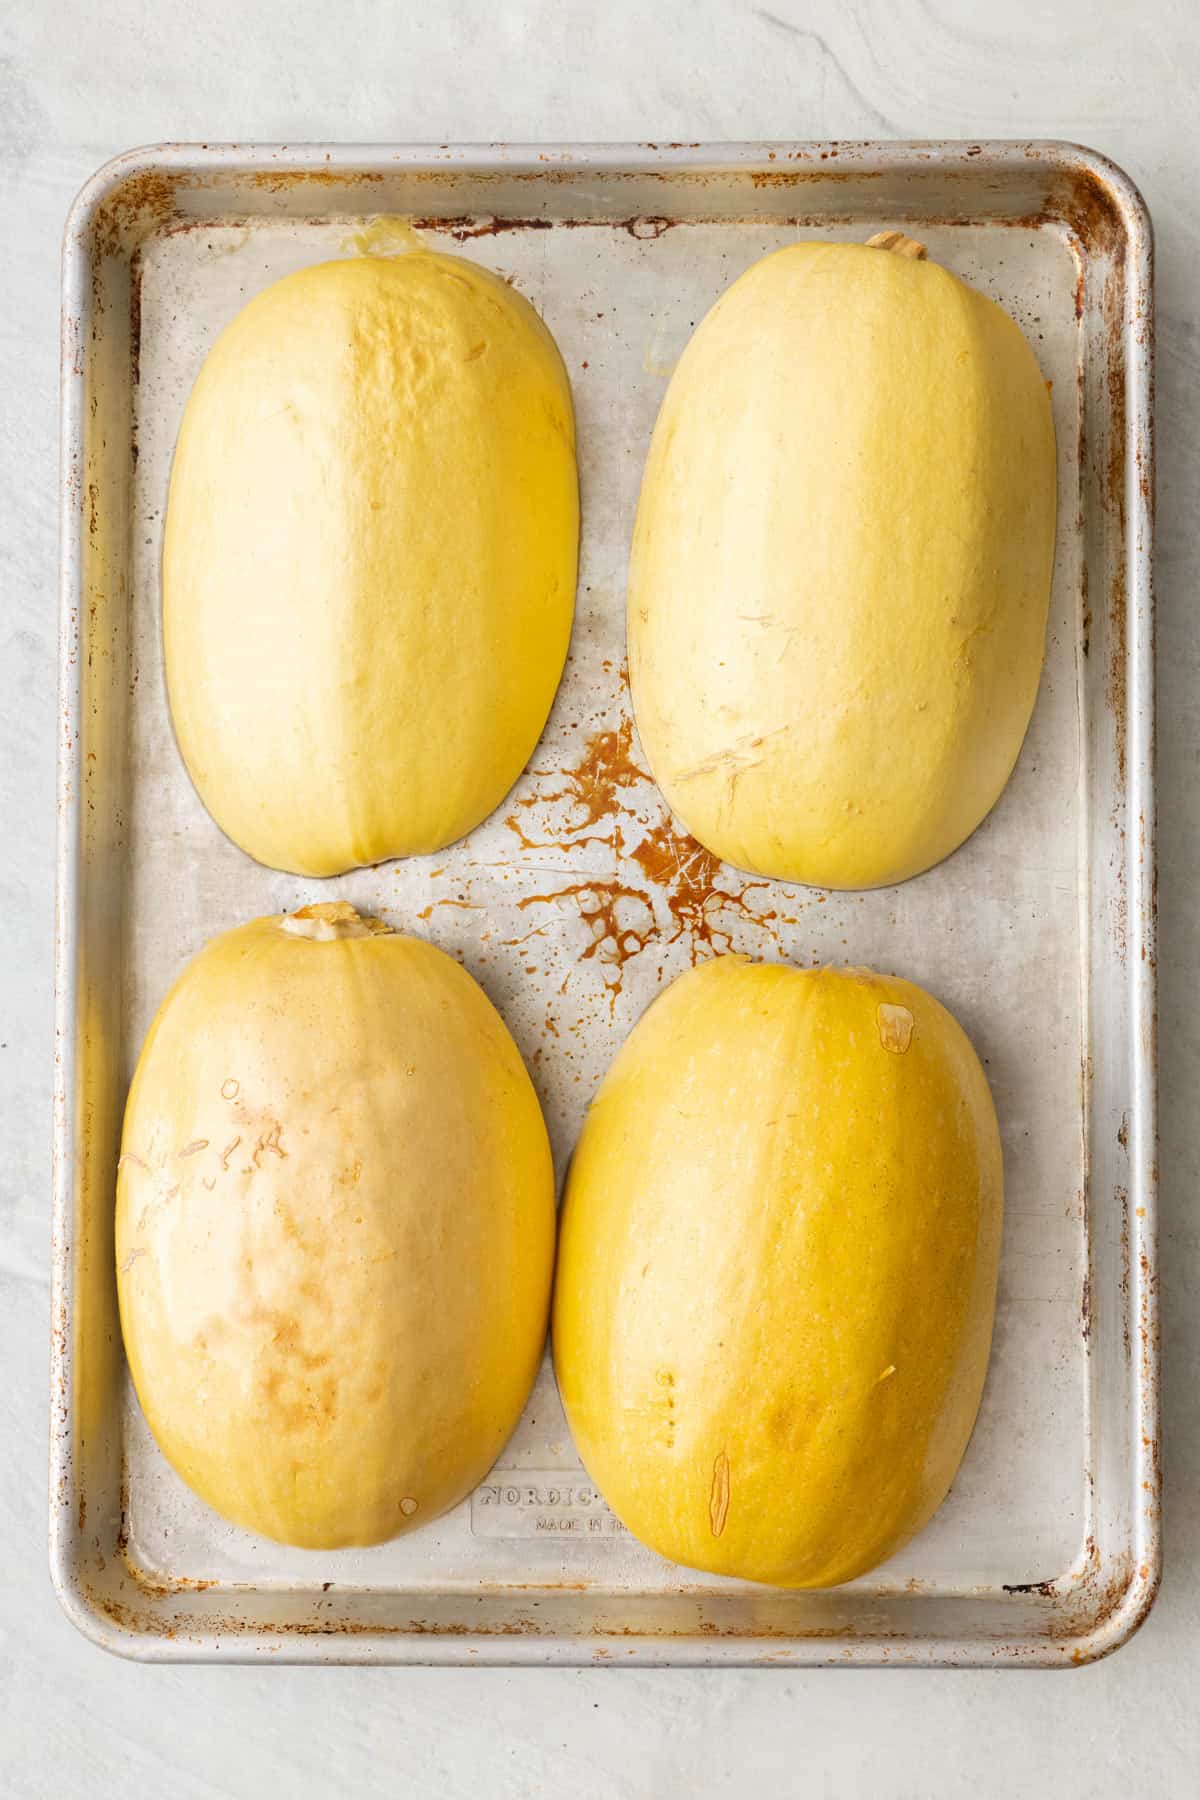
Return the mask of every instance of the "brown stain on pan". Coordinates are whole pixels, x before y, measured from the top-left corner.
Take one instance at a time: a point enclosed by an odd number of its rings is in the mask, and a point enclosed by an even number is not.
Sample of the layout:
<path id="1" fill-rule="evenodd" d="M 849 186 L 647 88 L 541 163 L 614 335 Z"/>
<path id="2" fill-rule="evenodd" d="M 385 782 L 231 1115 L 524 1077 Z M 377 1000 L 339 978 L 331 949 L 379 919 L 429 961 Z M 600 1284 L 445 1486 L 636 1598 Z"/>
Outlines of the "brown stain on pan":
<path id="1" fill-rule="evenodd" d="M 500 1620 L 440 1621 L 414 1617 L 397 1623 L 332 1617 L 319 1611 L 309 1618 L 261 1622 L 237 1613 L 162 1611 L 158 1607 L 107 1595 L 95 1595 L 92 1602 L 96 1610 L 125 1633 L 168 1640 L 196 1638 L 202 1633 L 209 1642 L 268 1634 L 282 1638 L 309 1637 L 351 1638 L 372 1635 L 387 1639 L 476 1637 L 487 1639 L 544 1635 L 546 1623 L 531 1610 Z M 592 1629 L 584 1634 L 596 1656 L 612 1654 L 605 1643 L 637 1637 L 661 1642 L 686 1641 L 698 1635 L 734 1639 L 773 1639 L 793 1643 L 797 1635 L 793 1626 L 761 1621 L 726 1623 L 703 1617 L 678 1630 L 661 1630 L 649 1626 L 625 1624 Z M 807 1625 L 801 1641 L 864 1637 L 850 1620 L 833 1626 Z M 177 1592 L 219 1588 L 221 1584 L 197 1582 L 164 1590 L 154 1582 L 139 1590 L 151 1603 Z M 586 1592 L 586 1583 L 548 1583 L 545 1592 Z M 900 1636 L 898 1632 L 880 1631 L 869 1636 L 885 1641 Z M 510 1591 L 529 1592 L 530 1583 L 514 1583 Z M 314 1596 L 314 1607 L 329 1606 L 333 1603 Z M 541 1604 L 533 1599 L 531 1609 Z"/>
<path id="2" fill-rule="evenodd" d="M 1104 181 L 1092 170 L 1084 168 L 1069 171 L 1062 182 L 1049 196 L 1044 211 L 1037 219 L 1067 224 L 1078 237 L 1090 255 L 1106 257 L 1123 256 L 1126 243 L 1126 226 L 1120 205 Z"/>
<path id="3" fill-rule="evenodd" d="M 572 217 L 467 215 L 431 216 L 413 218 L 413 228 L 419 231 L 448 233 L 457 243 L 514 232 L 591 229 L 621 230 L 642 241 L 653 241 L 680 222 L 661 215 L 636 215 L 619 219 L 604 217 Z"/>
<path id="4" fill-rule="evenodd" d="M 136 1568 L 129 1564 L 130 1573 L 137 1584 L 139 1591 L 150 1599 L 164 1600 L 179 1594 L 204 1592 L 219 1585 L 215 1580 L 174 1575 L 169 1581 L 161 1581 Z"/>
<path id="5" fill-rule="evenodd" d="M 1037 1595 L 1041 1597 L 1052 1599 L 1056 1597 L 1058 1591 L 1055 1581 L 1051 1580 L 1010 1584 L 1002 1584 L 1002 1592 L 1011 1595 Z"/>
<path id="6" fill-rule="evenodd" d="M 1139 247 L 1121 198 L 1092 170 L 1068 170 L 1030 225 L 1065 225 L 1078 266 L 1073 305 L 1080 331 L 1078 458 L 1081 485 L 1075 528 L 1084 548 L 1080 601 L 1080 646 L 1084 659 L 1091 653 L 1097 611 L 1103 624 L 1101 643 L 1104 713 L 1120 797 L 1112 815 L 1116 884 L 1111 928 L 1121 961 L 1127 956 L 1128 906 L 1123 802 L 1128 779 L 1129 527 L 1127 496 L 1136 481 L 1138 500 L 1153 511 L 1149 440 L 1130 443 L 1128 346 L 1148 343 L 1151 322 L 1131 312 L 1128 259 Z M 1090 579 L 1091 543 L 1100 543 L 1097 579 Z M 1153 897 L 1149 917 L 1138 923 L 1153 932 Z M 1104 596 L 1096 592 L 1103 568 Z"/>
<path id="7" fill-rule="evenodd" d="M 535 1616 L 539 1602 L 535 1599 L 530 1610 L 502 1620 L 437 1620 L 414 1618 L 398 1622 L 337 1618 L 318 1612 L 307 1618 L 261 1622 L 236 1613 L 162 1611 L 113 1597 L 95 1597 L 94 1606 L 104 1617 L 126 1633 L 168 1640 L 216 1641 L 252 1637 L 264 1632 L 282 1639 L 308 1638 L 351 1639 L 368 1636 L 397 1641 L 407 1638 L 461 1639 L 471 1637 L 487 1640 L 548 1635 L 545 1619 Z M 581 1635 L 594 1657 L 608 1657 L 620 1642 L 636 1638 L 665 1644 L 702 1637 L 730 1640 L 774 1640 L 783 1646 L 759 1660 L 785 1658 L 804 1643 L 846 1639 L 885 1646 L 902 1636 L 897 1630 L 880 1629 L 864 1632 L 851 1619 L 828 1625 L 807 1624 L 799 1634 L 793 1624 L 766 1620 L 724 1622 L 701 1616 L 675 1631 L 628 1623 L 587 1630 Z M 1089 1652 L 1070 1642 L 1083 1629 L 1098 1630 L 1121 1608 L 1132 1585 L 1149 1582 L 1149 1570 L 1125 1561 L 1098 1593 L 1091 1588 L 1091 1604 L 1082 1617 L 1048 1621 L 1044 1639 L 1073 1661 L 1087 1660 Z M 1005 1590 L 1013 1594 L 1062 1598 L 1054 1583 L 1017 1584 Z M 586 1584 L 566 1582 L 552 1587 L 577 1591 Z M 995 1654 L 1008 1657 L 1016 1646 L 1006 1646 Z M 1033 1658 L 1042 1646 L 1029 1644 L 1027 1654 Z M 315 1608 L 333 1603 L 314 1598 Z M 515 1590 L 528 1590 L 528 1584 L 513 1584 Z"/>
<path id="8" fill-rule="evenodd" d="M 719 883 L 724 864 L 688 833 L 679 830 L 669 816 L 650 830 L 632 854 L 651 882 L 660 887 L 676 929 L 666 941 L 671 944 L 686 935 L 690 940 L 693 964 L 701 947 L 723 952 L 733 949 L 733 930 L 721 925 L 715 914 L 729 910 L 765 930 L 781 919 L 777 911 L 753 912 L 745 898 L 752 891 L 771 887 L 766 880 L 748 880 L 726 870 L 726 886 Z M 790 917 L 782 922 L 795 923 Z"/>
<path id="9" fill-rule="evenodd" d="M 1105 675 L 1105 699 L 1111 718 L 1118 779 L 1123 788 L 1127 771 L 1126 719 L 1127 704 L 1128 573 L 1125 554 L 1127 524 L 1126 492 L 1129 477 L 1127 331 L 1129 234 L 1122 208 L 1103 180 L 1090 170 L 1074 171 L 1048 204 L 1047 216 L 1067 224 L 1076 242 L 1081 268 L 1076 294 L 1076 317 L 1084 321 L 1088 264 L 1100 284 L 1095 299 L 1100 338 L 1084 348 L 1103 360 L 1096 391 L 1082 398 L 1103 403 L 1102 438 L 1087 430 L 1087 405 L 1081 410 L 1080 467 L 1085 471 L 1089 434 L 1096 447 L 1095 464 L 1090 473 L 1101 509 L 1114 521 L 1113 567 L 1107 595 L 1108 654 Z M 1151 500 L 1147 458 L 1140 440 L 1133 448 L 1141 498 Z M 1091 619 L 1086 590 L 1084 596 L 1084 648 L 1088 647 Z"/>
<path id="10" fill-rule="evenodd" d="M 693 964 L 705 954 L 731 951 L 738 921 L 777 938 L 777 925 L 798 923 L 797 917 L 772 909 L 756 910 L 747 897 L 773 885 L 726 868 L 721 861 L 678 825 L 659 798 L 652 821 L 638 814 L 630 798 L 634 789 L 655 789 L 651 775 L 633 758 L 633 718 L 623 713 L 615 725 L 590 735 L 577 762 L 540 776 L 534 791 L 521 797 L 505 822 L 523 850 L 570 849 L 597 843 L 611 850 L 616 866 L 612 875 L 590 875 L 523 897 L 518 910 L 565 903 L 574 907 L 586 931 L 577 962 L 596 961 L 602 966 L 611 1008 L 622 988 L 625 965 L 657 942 L 664 947 L 685 939 Z M 568 804 L 566 823 L 556 834 L 551 822 L 538 829 L 526 816 L 565 800 Z M 539 926 L 529 936 L 544 936 L 547 928 Z"/>
<path id="11" fill-rule="evenodd" d="M 1069 1641 L 1085 1634 L 1090 1638 L 1100 1634 L 1126 1603 L 1133 1586 L 1148 1579 L 1148 1569 L 1136 1568 L 1129 1550 L 1113 1556 L 1105 1574 L 1096 1538 L 1089 1533 L 1085 1541 L 1082 1563 L 1069 1575 L 1058 1579 L 1003 1585 L 1004 1593 L 1014 1596 L 1036 1596 L 1056 1603 L 1045 1621 L 1045 1636 L 1053 1642 Z M 1073 1661 L 1084 1660 L 1088 1653 L 1076 1645 L 1070 1654 Z"/>
<path id="12" fill-rule="evenodd" d="M 1158 1275 L 1151 1266 L 1147 1252 L 1143 1247 L 1138 1253 L 1139 1285 L 1139 1321 L 1138 1326 L 1140 1370 L 1143 1385 L 1149 1386 L 1159 1364 L 1161 1324 L 1157 1305 Z M 1158 1439 L 1142 1434 L 1142 1448 L 1148 1453 L 1150 1465 L 1148 1478 L 1144 1483 L 1144 1508 L 1148 1517 L 1157 1520 L 1161 1503 L 1161 1466 Z"/>
<path id="13" fill-rule="evenodd" d="M 176 215 L 177 193 L 181 178 L 175 174 L 161 169 L 146 169 L 130 175 L 97 207 L 93 223 L 93 255 L 101 257 L 118 255 L 127 247 L 132 232 L 148 227 L 161 228 Z"/>
<path id="14" fill-rule="evenodd" d="M 458 244 L 473 239 L 499 235 L 513 231 L 535 231 L 551 229 L 556 223 L 578 224 L 582 221 L 558 221 L 543 217 L 510 218 L 469 215 L 459 215 L 447 217 L 419 217 L 412 220 L 413 228 L 420 231 L 439 231 L 448 233 Z"/>
<path id="15" fill-rule="evenodd" d="M 619 853 L 623 850 L 621 793 L 643 784 L 653 786 L 650 776 L 632 758 L 633 721 L 624 715 L 614 729 L 604 729 L 590 736 L 577 763 L 552 772 L 564 784 L 551 790 L 540 788 L 516 801 L 518 810 L 537 809 L 566 799 L 570 808 L 564 836 L 573 849 L 597 841 Z M 531 839 L 514 812 L 506 817 L 505 824 L 515 834 L 523 849 L 532 850 L 561 847 L 561 838 Z M 612 825 L 609 831 L 591 832 L 591 828 L 608 821 Z"/>
<path id="16" fill-rule="evenodd" d="M 1119 1184 L 1114 1191 L 1120 1212 L 1120 1268 L 1119 1287 L 1122 1315 L 1122 1345 L 1124 1358 L 1127 1365 L 1132 1363 L 1132 1339 L 1130 1309 L 1131 1241 L 1130 1207 L 1128 1187 Z"/>
<path id="17" fill-rule="evenodd" d="M 373 186 L 381 184 L 385 178 L 383 172 L 374 170 L 294 169 L 269 169 L 252 172 L 248 178 L 251 185 L 261 191 L 276 194 L 290 191 L 298 187 L 311 186 L 326 188 L 353 188 L 359 186 Z"/>
<path id="18" fill-rule="evenodd" d="M 1126 774 L 1126 747 L 1128 591 L 1125 540 L 1127 522 L 1126 487 L 1128 472 L 1127 421 L 1127 375 L 1123 329 L 1126 294 L 1125 269 L 1125 246 L 1123 236 L 1114 250 L 1101 301 L 1105 338 L 1103 351 L 1107 409 L 1103 464 L 1099 471 L 1101 507 L 1115 520 L 1117 538 L 1109 595 L 1109 658 L 1106 689 L 1107 703 L 1112 712 L 1119 781 L 1124 786 Z"/>
<path id="19" fill-rule="evenodd" d="M 540 797 L 547 802 L 567 796 L 583 813 L 582 824 L 571 830 L 584 830 L 607 819 L 614 821 L 613 843 L 620 847 L 620 794 L 642 784 L 653 786 L 651 775 L 634 761 L 632 753 L 633 720 L 625 714 L 614 729 L 605 729 L 588 738 L 579 761 L 560 771 L 566 786 L 557 792 Z"/>
<path id="20" fill-rule="evenodd" d="M 144 269 L 141 255 L 139 251 L 134 253 L 130 269 L 130 375 L 132 388 L 136 390 L 140 384 L 140 363 L 142 328 L 142 293 Z M 131 419 L 131 435 L 130 450 L 132 463 L 135 468 L 139 457 L 137 415 L 135 410 Z"/>
<path id="21" fill-rule="evenodd" d="M 588 932 L 588 941 L 577 959 L 581 962 L 596 959 L 615 974 L 610 978 L 606 973 L 605 980 L 612 999 L 620 992 L 625 964 L 646 949 L 656 933 L 652 898 L 641 889 L 626 885 L 615 879 L 588 879 L 543 893 L 525 896 L 517 905 L 521 912 L 538 905 L 555 905 L 563 901 L 573 901 Z M 569 978 L 568 972 L 559 991 L 565 991 Z"/>

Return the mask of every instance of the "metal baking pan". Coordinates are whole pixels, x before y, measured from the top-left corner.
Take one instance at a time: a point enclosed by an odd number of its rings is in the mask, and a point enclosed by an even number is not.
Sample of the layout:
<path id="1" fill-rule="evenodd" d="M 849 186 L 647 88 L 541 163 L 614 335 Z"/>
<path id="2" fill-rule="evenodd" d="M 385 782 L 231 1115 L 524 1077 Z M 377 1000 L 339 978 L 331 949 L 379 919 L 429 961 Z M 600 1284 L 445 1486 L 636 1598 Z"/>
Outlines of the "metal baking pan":
<path id="1" fill-rule="evenodd" d="M 1147 1614 L 1160 1572 L 1155 1204 L 1155 912 L 1153 848 L 1151 231 L 1142 201 L 1124 174 L 1094 153 L 1059 143 L 826 144 L 596 148 L 170 147 L 122 156 L 89 182 L 69 215 L 64 261 L 62 671 L 50 1537 L 53 1574 L 67 1612 L 99 1644 L 142 1658 L 501 1663 L 1071 1665 L 1112 1650 Z M 589 1097 L 621 1038 L 662 983 L 692 961 L 727 947 L 796 962 L 868 962 L 926 983 L 963 1020 L 986 1061 L 1003 1127 L 1008 1199 L 995 1347 L 980 1420 L 953 1493 L 926 1531 L 888 1566 L 836 1592 L 783 1592 L 698 1576 L 660 1561 L 624 1533 L 581 1474 L 547 1369 L 495 1473 L 468 1502 L 432 1526 L 373 1550 L 312 1554 L 257 1541 L 221 1522 L 188 1493 L 154 1450 L 131 1393 L 121 1353 L 112 1264 L 114 1174 L 123 1095 L 148 1018 L 183 962 L 217 930 L 336 891 L 460 955 L 509 1020 L 539 1087 L 561 1169 Z M 1017 315 L 1051 383 L 1059 446 L 1060 524 L 1045 673 L 1031 730 L 1010 787 L 982 829 L 944 865 L 896 890 L 835 895 L 753 880 L 717 865 L 675 826 L 646 775 L 631 722 L 623 659 L 623 575 L 642 458 L 667 377 L 696 320 L 743 267 L 798 234 L 861 237 L 899 225 Z M 510 276 L 547 319 L 563 351 L 577 397 L 584 526 L 577 618 L 564 685 L 532 765 L 498 813 L 452 850 L 320 884 L 262 870 L 225 841 L 191 790 L 168 728 L 159 645 L 159 561 L 166 480 L 183 402 L 214 334 L 256 290 L 300 264 L 403 246 L 414 234 Z"/>

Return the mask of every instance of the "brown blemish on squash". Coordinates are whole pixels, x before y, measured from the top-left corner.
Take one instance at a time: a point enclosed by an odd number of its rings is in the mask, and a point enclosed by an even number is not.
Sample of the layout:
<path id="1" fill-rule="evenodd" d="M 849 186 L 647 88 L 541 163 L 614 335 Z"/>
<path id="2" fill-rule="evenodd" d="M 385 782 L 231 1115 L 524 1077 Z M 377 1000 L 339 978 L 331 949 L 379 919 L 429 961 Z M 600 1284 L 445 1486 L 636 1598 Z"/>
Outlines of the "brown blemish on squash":
<path id="1" fill-rule="evenodd" d="M 676 1405 L 674 1373 L 668 1369 L 661 1369 L 656 1372 L 655 1380 L 658 1387 L 663 1391 L 654 1398 L 661 1412 L 660 1424 L 662 1428 L 664 1448 L 669 1451 L 675 1448 Z M 649 1265 L 642 1272 L 644 1277 Z"/>
<path id="2" fill-rule="evenodd" d="M 270 1153 L 281 1159 L 286 1159 L 288 1152 L 282 1147 L 281 1140 L 282 1127 L 280 1121 L 274 1121 L 270 1131 L 260 1136 L 252 1156 L 252 1160 L 256 1168 L 260 1166 L 259 1159 L 262 1153 Z"/>

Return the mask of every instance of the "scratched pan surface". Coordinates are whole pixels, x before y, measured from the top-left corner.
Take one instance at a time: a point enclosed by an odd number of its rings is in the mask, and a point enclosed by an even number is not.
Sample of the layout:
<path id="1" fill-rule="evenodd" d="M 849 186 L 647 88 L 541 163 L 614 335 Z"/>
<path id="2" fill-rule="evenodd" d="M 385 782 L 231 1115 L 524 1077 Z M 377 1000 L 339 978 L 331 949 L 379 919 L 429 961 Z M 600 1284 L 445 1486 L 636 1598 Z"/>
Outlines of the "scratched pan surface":
<path id="1" fill-rule="evenodd" d="M 1104 159 L 1061 145 L 960 144 L 548 150 L 168 149 L 121 158 L 84 190 L 67 227 L 64 313 L 64 593 L 51 1547 L 59 1593 L 80 1627 L 109 1647 L 139 1656 L 424 1661 L 1071 1663 L 1113 1648 L 1145 1616 L 1159 1570 L 1154 1225 L 1150 242 L 1141 200 Z M 979 1424 L 951 1495 L 929 1528 L 890 1565 L 836 1593 L 788 1594 L 696 1576 L 643 1551 L 606 1511 L 580 1470 L 547 1368 L 491 1479 L 446 1519 L 370 1552 L 297 1553 L 228 1528 L 186 1491 L 149 1441 L 121 1360 L 110 1252 L 116 1141 L 124 1090 L 145 1028 L 166 986 L 208 936 L 242 919 L 338 894 L 444 946 L 475 974 L 511 1024 L 545 1105 L 561 1173 L 590 1095 L 624 1035 L 666 980 L 727 948 L 803 964 L 867 962 L 927 984 L 964 1022 L 986 1062 L 1004 1131 L 1007 1209 L 995 1346 Z M 669 373 L 696 321 L 749 262 L 800 235 L 861 238 L 898 224 L 1018 317 L 1051 384 L 1059 447 L 1059 534 L 1045 673 L 1029 737 L 1008 790 L 979 833 L 942 867 L 899 889 L 845 896 L 751 879 L 719 865 L 679 830 L 649 779 L 630 715 L 622 636 L 625 563 L 642 459 Z M 453 849 L 319 884 L 261 870 L 224 839 L 190 788 L 171 736 L 161 671 L 159 562 L 166 483 L 184 399 L 214 336 L 250 296 L 288 271 L 327 257 L 401 252 L 417 238 L 488 265 L 515 281 L 554 330 L 576 392 L 583 506 L 582 564 L 571 659 L 532 766 L 493 817 Z"/>

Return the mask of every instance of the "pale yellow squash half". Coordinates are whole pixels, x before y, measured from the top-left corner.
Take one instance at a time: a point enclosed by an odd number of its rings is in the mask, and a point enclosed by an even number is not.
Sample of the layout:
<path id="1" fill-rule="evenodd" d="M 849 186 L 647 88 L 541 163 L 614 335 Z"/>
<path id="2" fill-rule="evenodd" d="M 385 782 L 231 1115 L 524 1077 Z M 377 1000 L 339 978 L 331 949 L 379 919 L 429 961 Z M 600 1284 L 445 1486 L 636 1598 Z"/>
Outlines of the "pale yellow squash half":
<path id="1" fill-rule="evenodd" d="M 654 776 L 685 826 L 714 853 L 740 868 L 823 887 L 862 888 L 897 882 L 927 869 L 958 847 L 992 808 L 1013 769 L 1033 708 L 1044 654 L 1056 513 L 1055 447 L 1049 395 L 1032 352 L 1012 317 L 905 240 L 888 237 L 894 248 L 804 241 L 764 258 L 733 284 L 695 331 L 671 380 L 649 449 L 633 541 L 628 593 L 629 666 L 637 724 Z"/>
<path id="2" fill-rule="evenodd" d="M 200 796 L 224 832 L 262 864 L 321 877 L 389 858 L 432 851 L 466 834 L 495 807 L 524 768 L 546 720 L 567 654 L 576 585 L 578 499 L 570 386 L 553 339 L 527 302 L 499 277 L 460 258 L 422 251 L 325 263 L 284 278 L 253 299 L 223 332 L 206 360 L 187 405 L 172 471 L 164 546 L 164 645 L 171 712 L 180 749 Z"/>
<path id="3" fill-rule="evenodd" d="M 723 957 L 681 977 L 648 1009 L 617 1057 L 590 1109 L 571 1167 L 562 1216 L 553 1313 L 554 1358 L 560 1392 L 583 1464 L 617 1515 L 645 1545 L 692 1569 L 788 1587 L 834 1586 L 872 1569 L 924 1526 L 947 1492 L 971 1434 L 983 1386 L 992 1330 L 1002 1212 L 1002 1164 L 996 1120 L 984 1073 L 963 1031 L 937 1001 L 911 983 L 861 970 L 802 971 Z"/>
<path id="4" fill-rule="evenodd" d="M 504 1023 L 471 977 L 443 952 L 331 903 L 253 922 L 217 937 L 189 964 L 165 1000 L 146 1038 L 127 1104 L 118 1182 L 116 1248 L 121 1323 L 130 1370 L 148 1424 L 166 1458 L 204 1501 L 253 1533 L 313 1549 L 372 1544 L 435 1518 L 466 1495 L 490 1467 L 517 1421 L 543 1352 L 553 1257 L 556 1195 L 541 1108 Z"/>

